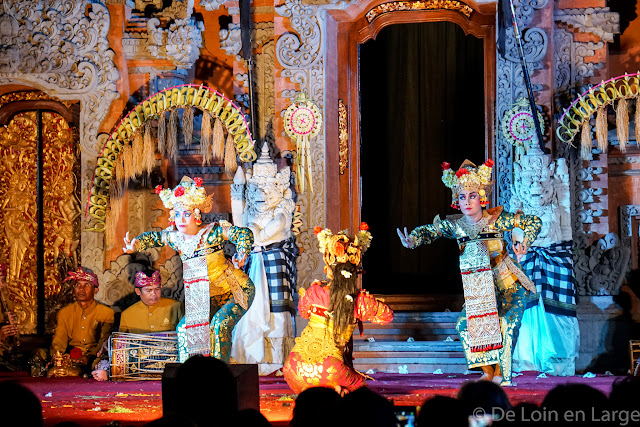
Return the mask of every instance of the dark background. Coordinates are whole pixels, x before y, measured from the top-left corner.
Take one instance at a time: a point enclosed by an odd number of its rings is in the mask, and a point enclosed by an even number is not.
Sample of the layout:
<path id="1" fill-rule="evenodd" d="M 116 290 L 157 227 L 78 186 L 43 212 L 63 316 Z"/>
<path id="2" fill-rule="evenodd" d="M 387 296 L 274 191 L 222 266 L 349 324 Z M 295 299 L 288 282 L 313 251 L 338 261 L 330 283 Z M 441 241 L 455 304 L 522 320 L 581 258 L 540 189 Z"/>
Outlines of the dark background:
<path id="1" fill-rule="evenodd" d="M 418 226 L 431 223 L 436 214 L 443 216 L 460 212 L 451 208 L 451 192 L 441 181 L 441 162 L 450 162 L 454 171 L 467 158 L 477 164 L 483 163 L 485 150 L 483 41 L 465 33 L 454 23 L 438 22 L 395 25 L 383 28 L 377 38 L 360 46 L 362 220 L 369 223 L 373 237 L 372 245 L 364 258 L 363 286 L 371 292 L 387 294 L 462 294 L 462 287 L 458 264 L 458 249 L 455 240 L 443 239 L 410 251 L 402 246 L 396 232 L 397 227 L 407 227 L 409 231 Z"/>

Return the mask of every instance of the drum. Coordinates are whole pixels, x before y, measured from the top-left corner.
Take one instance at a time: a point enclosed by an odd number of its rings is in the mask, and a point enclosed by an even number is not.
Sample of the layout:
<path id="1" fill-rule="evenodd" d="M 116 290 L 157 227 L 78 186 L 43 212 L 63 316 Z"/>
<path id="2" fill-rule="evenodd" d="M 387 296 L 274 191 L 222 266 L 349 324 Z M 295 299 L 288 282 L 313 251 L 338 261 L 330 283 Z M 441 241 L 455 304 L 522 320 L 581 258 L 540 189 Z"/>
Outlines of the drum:
<path id="1" fill-rule="evenodd" d="M 136 334 L 119 332 L 113 333 L 109 339 L 109 344 L 111 364 L 111 380 L 116 381 L 156 380 L 161 379 L 165 364 L 178 362 L 178 349 L 177 332 L 166 332 L 143 334 Z"/>

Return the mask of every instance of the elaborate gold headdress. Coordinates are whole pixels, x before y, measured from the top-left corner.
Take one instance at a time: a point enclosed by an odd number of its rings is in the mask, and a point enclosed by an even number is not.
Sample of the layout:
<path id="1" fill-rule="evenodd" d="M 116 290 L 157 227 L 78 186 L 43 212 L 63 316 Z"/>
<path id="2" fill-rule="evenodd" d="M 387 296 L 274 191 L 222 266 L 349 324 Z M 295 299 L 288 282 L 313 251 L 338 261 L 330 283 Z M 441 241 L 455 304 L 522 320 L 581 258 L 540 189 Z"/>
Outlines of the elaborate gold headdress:
<path id="1" fill-rule="evenodd" d="M 202 178 L 196 178 L 193 180 L 189 177 L 185 176 L 178 185 L 173 189 L 168 188 L 164 189 L 160 186 L 155 187 L 155 191 L 160 197 L 165 207 L 169 209 L 173 209 L 178 206 L 184 207 L 194 211 L 198 209 L 202 212 L 209 212 L 212 207 L 212 198 L 213 194 L 207 196 L 206 192 L 203 186 Z"/>
<path id="2" fill-rule="evenodd" d="M 442 180 L 445 185 L 452 190 L 452 207 L 459 209 L 458 197 L 461 191 L 466 190 L 477 191 L 481 198 L 481 204 L 484 208 L 488 203 L 488 196 L 493 185 L 493 181 L 491 181 L 491 174 L 494 163 L 490 158 L 486 162 L 478 167 L 466 159 L 455 173 L 451 168 L 449 163 L 445 162 L 441 164 L 443 171 Z"/>
<path id="3" fill-rule="evenodd" d="M 357 266 L 361 263 L 362 255 L 368 248 L 372 239 L 372 234 L 368 231 L 369 227 L 365 222 L 360 224 L 358 233 L 351 239 L 344 230 L 334 235 L 330 229 L 326 228 L 317 227 L 313 230 L 318 239 L 319 245 L 319 251 L 323 254 L 323 258 L 326 264 L 330 266 L 340 263 L 344 263 L 348 262 Z"/>

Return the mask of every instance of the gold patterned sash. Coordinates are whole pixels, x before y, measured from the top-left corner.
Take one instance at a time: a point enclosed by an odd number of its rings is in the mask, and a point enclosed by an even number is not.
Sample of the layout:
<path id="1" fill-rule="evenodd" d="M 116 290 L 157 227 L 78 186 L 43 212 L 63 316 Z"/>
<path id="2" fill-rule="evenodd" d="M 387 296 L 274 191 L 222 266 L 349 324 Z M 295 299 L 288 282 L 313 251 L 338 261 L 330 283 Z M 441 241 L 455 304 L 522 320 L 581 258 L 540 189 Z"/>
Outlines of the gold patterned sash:
<path id="1" fill-rule="evenodd" d="M 469 341 L 469 345 L 472 352 L 479 352 L 502 348 L 502 337 L 494 287 L 494 282 L 487 242 L 483 240 L 473 240 L 468 242 L 461 248 L 460 261 L 460 268 L 462 276 L 466 310 Z"/>

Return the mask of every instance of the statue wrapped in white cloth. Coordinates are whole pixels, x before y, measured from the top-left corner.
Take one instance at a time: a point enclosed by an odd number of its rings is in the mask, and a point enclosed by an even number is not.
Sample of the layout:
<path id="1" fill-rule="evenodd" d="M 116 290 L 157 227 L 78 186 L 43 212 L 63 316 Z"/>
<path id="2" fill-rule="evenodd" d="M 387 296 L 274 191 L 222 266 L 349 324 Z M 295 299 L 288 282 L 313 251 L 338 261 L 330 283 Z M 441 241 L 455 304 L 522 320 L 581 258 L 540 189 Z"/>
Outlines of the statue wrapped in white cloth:
<path id="1" fill-rule="evenodd" d="M 254 302 L 233 331 L 232 359 L 239 363 L 258 363 L 260 375 L 267 375 L 281 368 L 295 341 L 295 308 L 293 297 L 296 287 L 297 268 L 296 261 L 299 252 L 291 227 L 295 205 L 290 187 L 290 168 L 286 167 L 279 171 L 269 155 L 267 144 L 263 144 L 261 155 L 251 170 L 244 173 L 241 167 L 237 170 L 231 192 L 234 225 L 250 228 L 254 235 L 254 243 L 245 270 L 255 284 L 256 292 Z"/>

